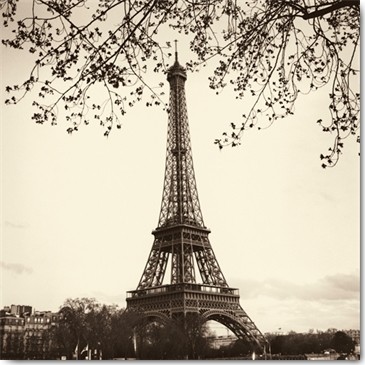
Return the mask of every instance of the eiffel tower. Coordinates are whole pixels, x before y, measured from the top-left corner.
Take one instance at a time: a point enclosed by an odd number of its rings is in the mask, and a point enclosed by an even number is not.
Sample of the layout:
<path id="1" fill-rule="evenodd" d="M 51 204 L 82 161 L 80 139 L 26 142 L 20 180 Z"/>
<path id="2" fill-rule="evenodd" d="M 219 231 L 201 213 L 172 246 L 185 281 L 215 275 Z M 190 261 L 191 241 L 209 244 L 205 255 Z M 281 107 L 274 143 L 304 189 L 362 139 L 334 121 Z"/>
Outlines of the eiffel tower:
<path id="1" fill-rule="evenodd" d="M 254 351 L 266 353 L 267 340 L 240 305 L 238 289 L 229 286 L 219 266 L 208 237 L 210 231 L 204 224 L 199 201 L 194 172 L 185 95 L 186 70 L 179 64 L 177 52 L 175 50 L 175 64 L 167 71 L 167 79 L 170 85 L 170 108 L 168 124 L 167 150 L 163 194 L 158 226 L 152 233 L 155 237 L 148 260 L 136 290 L 127 292 L 127 310 L 137 310 L 151 320 L 165 322 L 172 318 L 184 316 L 188 313 L 199 313 L 204 321 L 213 320 L 219 322 L 229 329 L 240 339 L 248 341 Z M 168 266 L 170 270 L 170 283 L 163 284 Z M 201 281 L 198 281 L 197 274 L 200 274 Z"/>

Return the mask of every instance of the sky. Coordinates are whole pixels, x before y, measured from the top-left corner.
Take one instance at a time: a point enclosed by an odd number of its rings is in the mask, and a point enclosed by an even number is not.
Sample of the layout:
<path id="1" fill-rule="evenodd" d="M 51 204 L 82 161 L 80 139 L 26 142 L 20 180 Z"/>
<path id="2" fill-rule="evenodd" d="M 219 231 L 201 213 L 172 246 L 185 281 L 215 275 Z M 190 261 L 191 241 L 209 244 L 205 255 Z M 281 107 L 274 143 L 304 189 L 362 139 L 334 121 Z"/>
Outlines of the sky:
<path id="1" fill-rule="evenodd" d="M 240 147 L 220 150 L 213 143 L 228 127 L 230 122 L 238 120 L 249 100 L 236 101 L 229 89 L 217 96 L 209 87 L 207 79 L 213 69 L 206 67 L 199 72 L 188 74 L 186 93 L 196 180 L 205 225 L 211 229 L 210 241 L 222 271 L 230 286 L 240 290 L 240 304 L 262 332 L 275 332 L 360 328 L 360 161 L 357 144 L 349 140 L 345 142 L 344 154 L 335 168 L 323 170 L 319 156 L 331 145 L 331 140 L 314 121 L 329 118 L 327 91 L 299 97 L 294 115 L 276 122 L 269 129 L 248 131 Z M 126 291 L 136 289 L 153 243 L 151 231 L 157 227 L 162 195 L 167 132 L 167 113 L 158 107 L 146 109 L 143 102 L 127 112 L 120 130 L 114 129 L 107 139 L 98 124 L 92 124 L 71 135 L 66 133 L 67 126 L 61 119 L 57 126 L 37 125 L 31 120 L 32 110 L 30 106 L 34 96 L 30 95 L 16 106 L 1 106 L 1 287 L 0 306 L 15 304 L 31 305 L 37 310 L 57 311 L 66 298 L 93 297 L 103 303 L 125 307 Z M 25 78 L 30 67 L 28 58 L 1 47 L 1 99 L 5 99 L 4 85 L 12 85 Z M 186 42 L 181 38 L 179 58 L 182 64 L 190 57 Z M 165 74 L 155 76 L 165 82 Z M 166 81 L 165 92 L 168 97 L 168 86 Z"/>

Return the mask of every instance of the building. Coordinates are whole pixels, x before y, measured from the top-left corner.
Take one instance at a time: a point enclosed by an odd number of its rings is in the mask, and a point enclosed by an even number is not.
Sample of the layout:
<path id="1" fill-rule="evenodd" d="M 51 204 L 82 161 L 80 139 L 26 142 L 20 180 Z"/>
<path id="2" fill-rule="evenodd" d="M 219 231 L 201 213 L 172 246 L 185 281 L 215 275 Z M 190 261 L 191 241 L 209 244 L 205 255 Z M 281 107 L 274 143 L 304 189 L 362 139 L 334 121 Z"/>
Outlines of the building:
<path id="1" fill-rule="evenodd" d="M 52 329 L 54 329 L 57 323 L 58 315 L 49 311 L 44 311 L 42 312 L 36 311 L 32 314 L 26 315 L 24 318 L 24 353 L 27 359 L 47 359 L 52 358 L 51 354 L 52 350 Z"/>
<path id="2" fill-rule="evenodd" d="M 14 305 L 5 307 L 0 311 L 0 359 L 50 359 L 54 358 L 52 355 L 52 330 L 56 327 L 58 319 L 58 314 L 47 311 L 32 311 L 32 306 L 18 305 Z"/>
<path id="3" fill-rule="evenodd" d="M 16 316 L 12 315 L 2 316 L 0 319 L 0 355 L 1 359 L 23 359 L 24 353 L 24 342 L 23 338 L 24 330 L 24 318 L 20 318 Z"/>
<path id="4" fill-rule="evenodd" d="M 28 314 L 29 316 L 32 312 L 32 308 L 31 306 L 23 305 L 11 305 L 10 310 L 10 314 L 15 316 L 24 317 L 24 315 Z"/>
<path id="5" fill-rule="evenodd" d="M 237 337 L 233 335 L 229 335 L 225 336 L 221 335 L 221 336 L 214 337 L 212 338 L 211 347 L 215 349 L 220 349 L 218 348 L 229 346 L 233 344 L 233 343 L 237 341 Z"/>

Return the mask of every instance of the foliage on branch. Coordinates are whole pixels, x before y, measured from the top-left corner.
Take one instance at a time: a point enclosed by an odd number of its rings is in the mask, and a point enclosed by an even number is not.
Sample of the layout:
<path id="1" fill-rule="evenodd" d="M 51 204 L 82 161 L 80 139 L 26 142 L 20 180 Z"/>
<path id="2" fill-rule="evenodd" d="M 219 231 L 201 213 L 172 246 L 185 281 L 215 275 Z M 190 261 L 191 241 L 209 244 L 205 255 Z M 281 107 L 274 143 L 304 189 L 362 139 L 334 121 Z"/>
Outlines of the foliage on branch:
<path id="1" fill-rule="evenodd" d="M 33 103 L 37 110 L 33 115 L 35 122 L 56 124 L 61 111 L 68 122 L 68 132 L 77 131 L 81 125 L 96 120 L 104 127 L 104 134 L 108 136 L 113 127 L 121 128 L 121 117 L 148 93 L 147 106 L 165 104 L 161 84 L 154 86 L 145 79 L 149 71 L 159 72 L 168 70 L 171 45 L 162 35 L 167 26 L 188 38 L 194 58 L 187 63 L 187 68 L 194 71 L 207 62 L 216 66 L 209 82 L 210 87 L 218 92 L 228 85 L 232 86 L 238 99 L 253 102 L 241 122 L 230 123 L 233 130 L 214 142 L 221 148 L 240 144 L 244 132 L 251 127 L 266 128 L 276 120 L 295 113 L 295 103 L 299 95 L 315 91 L 326 86 L 330 89 L 327 115 L 323 114 L 318 122 L 323 131 L 333 135 L 333 145 L 321 156 L 323 167 L 335 165 L 343 149 L 344 139 L 350 135 L 358 138 L 360 97 L 359 76 L 359 0 L 191 0 L 156 0 L 152 1 L 138 0 L 64 0 L 32 0 L 28 9 L 18 10 L 19 0 L 0 0 L 4 26 L 13 32 L 1 42 L 6 46 L 27 51 L 35 58 L 28 79 L 21 84 L 6 87 L 10 94 L 6 104 L 16 104 L 29 92 L 39 96 Z"/>
<path id="2" fill-rule="evenodd" d="M 243 99 L 249 92 L 255 97 L 255 101 L 248 114 L 243 114 L 244 122 L 237 126 L 232 122 L 232 134 L 225 133 L 222 139 L 215 140 L 220 147 L 229 144 L 234 146 L 240 143 L 243 132 L 259 123 L 259 129 L 265 126 L 262 120 L 267 121 L 267 127 L 278 119 L 294 113 L 294 107 L 299 94 L 306 94 L 330 84 L 329 105 L 330 122 L 326 122 L 321 119 L 317 121 L 325 132 L 331 133 L 334 137 L 333 145 L 326 154 L 320 156 L 323 161 L 323 167 L 335 165 L 343 148 L 343 140 L 350 135 L 356 135 L 359 127 L 359 118 L 360 100 L 358 60 L 359 36 L 359 1 L 265 1 L 261 3 L 256 1 L 245 11 L 232 4 L 231 15 L 232 29 L 225 33 L 226 46 L 219 51 L 224 59 L 211 79 L 211 87 L 217 89 L 224 87 L 229 73 L 229 82 L 233 84 L 238 98 Z"/>

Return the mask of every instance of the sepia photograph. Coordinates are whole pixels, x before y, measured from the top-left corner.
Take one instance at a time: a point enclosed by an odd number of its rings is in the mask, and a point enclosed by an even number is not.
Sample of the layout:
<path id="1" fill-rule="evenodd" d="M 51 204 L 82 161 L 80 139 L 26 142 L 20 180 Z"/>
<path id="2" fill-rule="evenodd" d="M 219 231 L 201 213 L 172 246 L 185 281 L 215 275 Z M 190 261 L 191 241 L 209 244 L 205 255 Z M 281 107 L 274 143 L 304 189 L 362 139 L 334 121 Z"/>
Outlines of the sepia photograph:
<path id="1" fill-rule="evenodd" d="M 0 0 L 1 34 L 1 151 L 0 360 L 360 360 L 360 305 L 361 248 L 360 195 L 361 160 L 360 149 L 360 0 Z"/>

